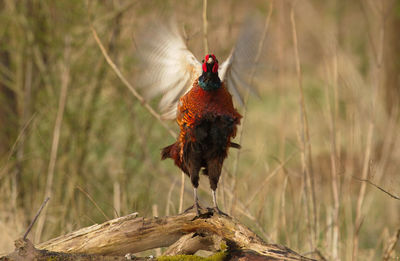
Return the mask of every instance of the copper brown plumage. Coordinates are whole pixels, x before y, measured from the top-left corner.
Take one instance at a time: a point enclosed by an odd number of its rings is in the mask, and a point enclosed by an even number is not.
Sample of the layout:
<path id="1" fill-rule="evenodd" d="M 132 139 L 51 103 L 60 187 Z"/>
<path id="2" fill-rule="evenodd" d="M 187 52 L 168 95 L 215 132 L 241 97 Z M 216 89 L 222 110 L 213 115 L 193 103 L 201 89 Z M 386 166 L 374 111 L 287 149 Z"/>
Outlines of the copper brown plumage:
<path id="1" fill-rule="evenodd" d="M 208 176 L 212 192 L 214 209 L 219 212 L 216 196 L 216 191 L 224 160 L 227 156 L 230 147 L 240 148 L 240 146 L 232 141 L 236 134 L 238 125 L 242 117 L 234 107 L 231 92 L 240 103 L 242 102 L 243 87 L 248 87 L 247 74 L 254 58 L 254 47 L 251 42 L 252 38 L 248 34 L 240 37 L 233 51 L 225 62 L 220 65 L 216 57 L 212 54 L 207 55 L 201 64 L 188 49 L 176 27 L 168 28 L 161 26 L 152 35 L 152 40 L 141 50 L 148 55 L 143 55 L 146 70 L 143 75 L 141 83 L 147 88 L 149 97 L 162 93 L 160 108 L 165 118 L 170 119 L 175 118 L 180 128 L 180 132 L 176 142 L 162 150 L 162 159 L 171 158 L 178 167 L 190 177 L 194 190 L 194 207 L 199 215 L 199 207 L 197 193 L 200 172 Z"/>
<path id="2" fill-rule="evenodd" d="M 224 153 L 226 154 L 227 150 L 231 145 L 231 138 L 236 137 L 236 125 L 240 123 L 240 119 L 242 116 L 234 109 L 231 96 L 224 86 L 217 90 L 212 92 L 205 91 L 199 86 L 197 80 L 190 91 L 180 99 L 178 107 L 177 122 L 180 128 L 180 133 L 177 142 L 163 149 L 162 156 L 162 160 L 168 157 L 174 159 L 177 166 L 181 168 L 184 172 L 188 172 L 183 163 L 183 151 L 186 143 L 199 141 L 196 137 L 196 128 L 202 127 L 201 123 L 205 121 L 214 122 L 218 126 L 219 122 L 226 120 L 232 125 L 232 129 L 228 131 L 225 142 Z M 233 147 L 239 147 L 236 143 Z"/>
<path id="3" fill-rule="evenodd" d="M 233 105 L 232 97 L 218 77 L 218 61 L 214 55 L 210 54 L 205 57 L 205 60 L 202 66 L 203 70 L 202 75 L 194 83 L 192 88 L 182 97 L 179 100 L 177 112 L 177 122 L 180 128 L 180 133 L 177 142 L 167 147 L 162 150 L 162 159 L 172 158 L 177 166 L 186 174 L 190 177 L 195 193 L 195 199 L 194 208 L 199 214 L 199 207 L 197 195 L 197 188 L 199 184 L 199 172 L 203 167 L 203 174 L 208 175 L 213 196 L 214 209 L 219 212 L 215 193 L 221 173 L 223 163 L 226 157 L 231 143 L 231 139 L 236 135 L 237 126 L 240 122 L 241 115 L 236 110 Z"/>

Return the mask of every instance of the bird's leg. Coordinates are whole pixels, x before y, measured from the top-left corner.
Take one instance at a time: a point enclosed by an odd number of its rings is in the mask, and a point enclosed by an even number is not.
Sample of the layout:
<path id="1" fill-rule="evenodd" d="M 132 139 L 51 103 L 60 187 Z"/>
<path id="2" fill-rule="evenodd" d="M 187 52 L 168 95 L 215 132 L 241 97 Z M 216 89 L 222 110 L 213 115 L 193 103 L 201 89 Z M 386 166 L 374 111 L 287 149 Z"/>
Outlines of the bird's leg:
<path id="1" fill-rule="evenodd" d="M 212 190 L 213 204 L 214 208 L 218 208 L 217 204 L 216 195 L 216 191 L 214 190 Z"/>
<path id="2" fill-rule="evenodd" d="M 189 176 L 191 180 L 192 186 L 193 184 L 194 200 L 194 205 L 190 208 L 185 211 L 186 212 L 190 209 L 194 208 L 198 217 L 201 213 L 199 212 L 200 207 L 198 202 L 197 189 L 199 185 L 199 172 L 201 168 L 201 153 L 191 150 L 189 150 L 188 155 L 185 156 L 190 159 L 189 160 L 188 164 L 187 162 L 187 167 L 189 171 Z"/>
<path id="3" fill-rule="evenodd" d="M 208 175 L 209 177 L 210 187 L 212 191 L 213 202 L 213 206 L 212 211 L 216 213 L 226 215 L 225 213 L 224 213 L 218 208 L 216 194 L 217 187 L 222 168 L 222 163 L 223 159 L 217 158 L 216 158 L 207 162 Z"/>
<path id="4" fill-rule="evenodd" d="M 218 208 L 216 196 L 216 190 L 212 190 L 213 204 L 213 210 L 217 213 L 221 215 L 225 215 L 228 216 L 227 214 L 223 212 Z"/>
<path id="5" fill-rule="evenodd" d="M 197 215 L 200 215 L 201 214 L 200 211 L 201 210 L 203 209 L 200 205 L 198 200 L 197 189 L 195 186 L 193 190 L 194 192 L 194 204 L 183 212 L 187 212 L 192 209 L 194 209 L 195 210 Z"/>
<path id="6" fill-rule="evenodd" d="M 194 187 L 194 208 L 196 212 L 197 215 L 200 215 L 199 207 L 200 208 L 198 201 L 197 190 L 197 189 L 198 188 Z"/>

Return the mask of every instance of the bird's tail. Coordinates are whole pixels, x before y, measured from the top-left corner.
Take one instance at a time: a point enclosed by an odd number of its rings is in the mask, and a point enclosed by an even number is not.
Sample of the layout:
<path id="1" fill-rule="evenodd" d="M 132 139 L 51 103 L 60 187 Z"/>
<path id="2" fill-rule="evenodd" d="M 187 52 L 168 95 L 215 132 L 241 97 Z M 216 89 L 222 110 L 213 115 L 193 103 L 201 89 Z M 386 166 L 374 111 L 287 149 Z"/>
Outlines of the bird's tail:
<path id="1" fill-rule="evenodd" d="M 177 159 L 178 153 L 179 155 L 179 151 L 178 144 L 176 143 L 173 144 L 168 146 L 162 149 L 161 154 L 161 159 L 163 160 L 167 158 L 170 158 Z"/>
<path id="2" fill-rule="evenodd" d="M 230 142 L 229 146 L 233 148 L 240 149 L 241 149 L 241 145 L 237 143 L 231 142 Z"/>

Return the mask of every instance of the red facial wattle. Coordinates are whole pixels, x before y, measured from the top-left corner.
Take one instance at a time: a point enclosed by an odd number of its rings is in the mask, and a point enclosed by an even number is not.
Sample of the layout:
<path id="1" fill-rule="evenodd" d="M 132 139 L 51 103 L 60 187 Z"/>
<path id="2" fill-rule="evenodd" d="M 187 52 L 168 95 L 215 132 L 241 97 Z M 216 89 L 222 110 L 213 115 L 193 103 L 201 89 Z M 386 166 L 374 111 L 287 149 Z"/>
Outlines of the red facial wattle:
<path id="1" fill-rule="evenodd" d="M 215 62 L 212 69 L 212 72 L 215 73 L 218 71 L 218 64 L 219 63 Z"/>
<path id="2" fill-rule="evenodd" d="M 204 72 L 207 72 L 207 64 L 205 61 L 202 66 Z"/>

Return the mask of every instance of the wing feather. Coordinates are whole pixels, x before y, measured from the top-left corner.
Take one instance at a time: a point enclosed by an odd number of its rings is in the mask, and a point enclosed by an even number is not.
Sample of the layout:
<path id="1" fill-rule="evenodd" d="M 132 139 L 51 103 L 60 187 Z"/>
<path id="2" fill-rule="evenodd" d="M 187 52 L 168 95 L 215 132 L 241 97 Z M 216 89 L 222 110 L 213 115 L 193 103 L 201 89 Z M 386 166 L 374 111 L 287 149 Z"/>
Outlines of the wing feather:
<path id="1" fill-rule="evenodd" d="M 139 81 L 139 86 L 145 90 L 145 96 L 150 99 L 161 95 L 162 97 L 159 103 L 159 108 L 164 119 L 174 119 L 176 116 L 177 105 L 179 98 L 183 95 L 191 88 L 194 81 L 200 76 L 202 71 L 201 64 L 188 49 L 182 36 L 175 23 L 168 24 L 170 25 L 160 24 L 156 25 L 147 30 L 146 34 L 140 38 L 144 45 L 140 47 L 139 52 L 142 63 L 141 67 L 145 69 L 141 74 Z M 229 91 L 242 107 L 244 104 L 244 96 L 247 91 L 256 92 L 253 86 L 251 77 L 254 77 L 255 62 L 259 48 L 262 30 L 254 20 L 249 20 L 242 29 L 239 35 L 237 42 L 228 58 L 219 66 L 219 75 L 221 79 L 226 85 Z"/>
<path id="2" fill-rule="evenodd" d="M 180 32 L 175 23 L 168 26 L 164 25 L 157 25 L 148 30 L 146 34 L 141 38 L 141 42 L 146 43 L 140 49 L 140 57 L 142 61 L 142 65 L 145 70 L 141 75 L 139 82 L 139 86 L 144 89 L 146 98 L 152 98 L 158 95 L 162 95 L 159 107 L 164 119 L 173 119 L 176 115 L 177 103 L 180 97 L 190 89 L 195 79 L 199 77 L 201 73 L 201 64 L 188 49 Z"/>
<path id="3" fill-rule="evenodd" d="M 248 20 L 242 28 L 238 38 L 236 44 L 228 58 L 220 65 L 219 74 L 221 80 L 225 82 L 228 89 L 238 102 L 243 106 L 245 93 L 248 91 L 255 93 L 257 93 L 256 89 L 253 86 L 251 77 L 254 77 L 255 63 L 260 45 L 262 30 L 259 23 L 254 20 Z"/>

